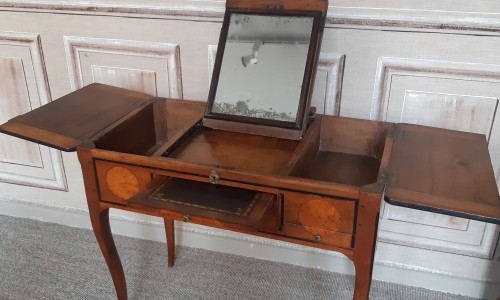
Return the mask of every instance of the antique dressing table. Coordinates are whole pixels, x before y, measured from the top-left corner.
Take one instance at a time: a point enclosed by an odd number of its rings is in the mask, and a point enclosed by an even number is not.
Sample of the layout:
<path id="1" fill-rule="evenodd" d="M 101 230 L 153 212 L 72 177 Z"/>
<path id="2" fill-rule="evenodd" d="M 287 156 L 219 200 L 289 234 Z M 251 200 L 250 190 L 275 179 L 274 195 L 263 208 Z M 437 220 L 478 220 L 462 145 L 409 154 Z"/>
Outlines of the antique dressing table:
<path id="1" fill-rule="evenodd" d="M 324 0 L 304 1 L 282 0 L 270 1 L 228 0 L 208 102 L 158 98 L 132 91 L 100 84 L 92 84 L 30 112 L 12 119 L 0 126 L 1 132 L 66 151 L 76 151 L 81 164 L 92 225 L 101 250 L 111 273 L 118 299 L 127 299 L 125 276 L 110 229 L 108 216 L 110 207 L 164 218 L 167 240 L 169 268 L 174 264 L 174 221 L 190 222 L 343 253 L 353 262 L 356 269 L 354 299 L 368 299 L 371 280 L 381 198 L 392 204 L 500 224 L 500 201 L 485 137 L 481 135 L 408 124 L 397 124 L 339 117 L 316 115 L 310 101 L 328 3 Z"/>

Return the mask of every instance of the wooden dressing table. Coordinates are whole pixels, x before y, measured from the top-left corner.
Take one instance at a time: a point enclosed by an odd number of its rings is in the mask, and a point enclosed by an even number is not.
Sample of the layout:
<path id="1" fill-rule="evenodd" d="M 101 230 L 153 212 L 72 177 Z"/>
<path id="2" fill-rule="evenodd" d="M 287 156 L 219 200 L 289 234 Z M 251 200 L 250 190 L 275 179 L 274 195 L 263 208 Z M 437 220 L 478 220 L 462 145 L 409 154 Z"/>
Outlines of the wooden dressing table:
<path id="1" fill-rule="evenodd" d="M 118 299 L 127 299 L 125 278 L 109 225 L 109 209 L 113 208 L 162 217 L 165 222 L 168 251 L 168 267 L 174 265 L 174 221 L 190 222 L 343 253 L 352 260 L 356 269 L 354 299 L 368 299 L 371 281 L 381 198 L 392 204 L 500 224 L 500 201 L 485 137 L 481 135 L 407 124 L 397 124 L 312 114 L 309 105 L 328 1 L 228 1 L 208 104 L 202 102 L 157 98 L 145 94 L 100 84 L 92 84 L 26 114 L 19 116 L 0 126 L 1 132 L 66 151 L 76 151 L 81 164 L 92 225 L 97 239 L 112 276 Z M 247 106 L 232 112 L 239 104 L 222 102 L 225 85 L 234 76 L 241 82 L 240 74 L 225 76 L 228 58 L 243 44 L 248 49 L 237 63 L 245 75 L 252 66 L 266 65 L 266 56 L 276 44 L 284 46 L 278 51 L 299 51 L 307 45 L 296 94 L 295 113 L 289 114 L 277 111 L 278 104 L 271 112 Z M 245 23 L 256 27 L 260 21 L 269 29 L 269 22 L 287 24 L 278 43 L 267 31 L 250 43 L 246 39 Z M 288 26 L 303 26 L 304 22 L 311 26 L 305 42 L 296 42 L 304 37 L 289 35 Z M 283 90 L 277 79 L 272 86 Z"/>

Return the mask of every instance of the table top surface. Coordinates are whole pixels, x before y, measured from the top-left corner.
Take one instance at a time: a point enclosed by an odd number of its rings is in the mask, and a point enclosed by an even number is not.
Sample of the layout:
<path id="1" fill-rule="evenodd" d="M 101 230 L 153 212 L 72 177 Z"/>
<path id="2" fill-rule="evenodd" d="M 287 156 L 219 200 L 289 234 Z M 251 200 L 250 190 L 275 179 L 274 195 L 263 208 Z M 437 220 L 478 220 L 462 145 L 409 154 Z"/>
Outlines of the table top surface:
<path id="1" fill-rule="evenodd" d="M 393 147 L 386 180 L 387 184 L 385 195 L 385 200 L 391 204 L 450 215 L 500 224 L 500 200 L 486 140 L 484 135 L 475 134 L 408 124 L 398 124 L 396 129 Z"/>

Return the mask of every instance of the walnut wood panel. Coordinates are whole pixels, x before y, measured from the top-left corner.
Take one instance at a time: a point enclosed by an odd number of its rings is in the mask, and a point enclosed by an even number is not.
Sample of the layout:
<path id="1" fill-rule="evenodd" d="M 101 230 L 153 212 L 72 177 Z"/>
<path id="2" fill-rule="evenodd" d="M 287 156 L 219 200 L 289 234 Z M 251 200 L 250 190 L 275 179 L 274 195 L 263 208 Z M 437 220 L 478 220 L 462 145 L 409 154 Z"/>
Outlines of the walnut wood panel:
<path id="1" fill-rule="evenodd" d="M 152 103 L 138 111 L 130 115 L 125 122 L 116 126 L 95 142 L 96 147 L 103 149 L 141 155 L 145 155 L 153 151 L 166 140 L 165 133 L 167 129 L 165 123 L 155 124 L 157 122 L 162 122 L 155 119 L 155 110 L 159 110 L 158 106 L 164 106 L 164 100 L 159 100 L 158 102 Z M 161 128 L 161 132 L 158 132 L 159 128 Z"/>
<path id="2" fill-rule="evenodd" d="M 258 228 L 259 231 L 268 233 L 273 234 L 277 234 L 278 230 L 280 227 L 281 223 L 282 207 L 281 202 L 282 204 L 282 195 L 278 195 L 275 201 L 272 202 L 264 213 L 260 221 Z"/>
<path id="3" fill-rule="evenodd" d="M 205 102 L 193 101 L 167 100 L 166 109 L 166 114 L 164 115 L 165 121 L 167 124 L 167 139 L 170 140 L 184 128 L 193 124 L 202 117 L 205 109 Z"/>
<path id="4" fill-rule="evenodd" d="M 148 169 L 126 165 L 122 165 L 111 162 L 96 160 L 95 165 L 97 176 L 100 198 L 104 201 L 120 204 L 126 204 L 128 199 L 135 195 L 151 181 L 152 175 L 152 171 Z"/>
<path id="5" fill-rule="evenodd" d="M 298 144 L 298 141 L 286 140 L 276 138 L 252 135 L 206 128 L 203 127 L 194 132 L 185 143 L 173 151 L 167 156 L 187 162 L 196 163 L 217 167 L 232 169 L 244 169 L 251 171 L 268 174 L 280 174 L 283 170 Z"/>
<path id="6" fill-rule="evenodd" d="M 100 84 L 93 84 L 65 96 L 49 104 L 12 119 L 7 123 L 0 126 L 0 130 L 18 136 L 65 151 L 73 151 L 83 142 L 96 140 L 100 134 L 104 133 L 110 128 L 117 125 L 131 113 L 150 103 L 153 99 L 150 95 Z M 48 116 L 59 116 L 57 117 L 46 117 Z"/>
<path id="7" fill-rule="evenodd" d="M 477 215 L 479 219 L 484 218 L 489 221 L 500 218 L 500 211 L 497 211 L 500 201 L 488 151 L 485 136 L 481 135 L 407 124 L 398 124 L 388 173 L 390 177 L 386 193 L 386 199 L 389 203 L 404 202 L 409 207 L 433 210 L 457 216 Z M 404 190 L 418 193 L 422 196 L 427 195 L 435 200 L 433 204 L 429 206 L 429 200 L 412 197 L 404 198 Z M 443 207 L 438 200 L 440 196 L 444 199 L 455 199 L 455 209 L 450 209 L 452 202 L 443 200 Z M 397 190 L 397 196 L 390 193 L 392 189 Z"/>
<path id="8" fill-rule="evenodd" d="M 339 152 L 372 157 L 381 159 L 382 157 L 387 130 L 389 125 L 382 123 L 365 120 L 345 118 L 340 118 L 324 117 L 321 133 L 321 137 L 320 150 L 331 152 Z"/>

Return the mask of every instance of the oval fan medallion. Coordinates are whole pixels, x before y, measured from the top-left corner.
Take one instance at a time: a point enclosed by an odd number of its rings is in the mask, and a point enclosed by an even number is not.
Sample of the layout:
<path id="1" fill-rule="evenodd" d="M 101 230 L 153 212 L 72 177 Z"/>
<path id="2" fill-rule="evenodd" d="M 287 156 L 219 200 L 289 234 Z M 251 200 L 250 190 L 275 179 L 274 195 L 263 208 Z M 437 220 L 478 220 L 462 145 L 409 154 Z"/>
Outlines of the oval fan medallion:
<path id="1" fill-rule="evenodd" d="M 114 167 L 109 169 L 107 173 L 107 183 L 110 190 L 113 193 L 117 196 L 122 199 L 128 199 L 134 195 L 139 191 L 139 182 L 136 176 L 129 170 L 125 168 L 121 167 Z"/>

